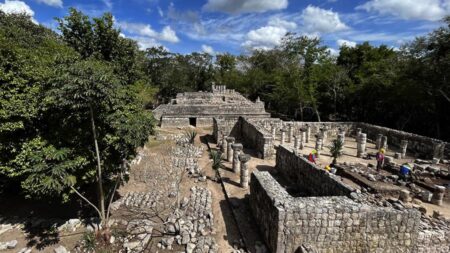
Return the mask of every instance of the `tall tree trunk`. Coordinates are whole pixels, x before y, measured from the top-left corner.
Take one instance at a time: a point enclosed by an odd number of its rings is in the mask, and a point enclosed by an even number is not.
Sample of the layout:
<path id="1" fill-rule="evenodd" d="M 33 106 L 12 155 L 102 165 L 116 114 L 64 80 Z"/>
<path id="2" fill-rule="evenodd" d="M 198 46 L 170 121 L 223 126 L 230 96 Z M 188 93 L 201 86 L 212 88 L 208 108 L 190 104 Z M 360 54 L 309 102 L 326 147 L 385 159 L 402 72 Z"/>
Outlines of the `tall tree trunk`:
<path id="1" fill-rule="evenodd" d="M 91 105 L 89 105 L 90 113 L 90 117 L 92 128 L 93 137 L 94 139 L 95 149 L 97 160 L 97 173 L 99 197 L 101 216 L 100 218 L 102 223 L 105 222 L 105 198 L 103 188 L 102 173 L 101 162 L 98 144 L 94 117 L 93 110 Z"/>

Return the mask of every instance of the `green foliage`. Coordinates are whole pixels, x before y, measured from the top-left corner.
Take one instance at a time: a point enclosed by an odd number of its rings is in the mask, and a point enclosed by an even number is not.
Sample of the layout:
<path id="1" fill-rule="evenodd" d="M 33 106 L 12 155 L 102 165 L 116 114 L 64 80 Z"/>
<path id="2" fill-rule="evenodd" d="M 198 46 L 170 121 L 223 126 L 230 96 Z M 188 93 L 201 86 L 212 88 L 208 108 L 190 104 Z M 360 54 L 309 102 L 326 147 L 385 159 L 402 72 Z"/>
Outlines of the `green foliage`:
<path id="1" fill-rule="evenodd" d="M 329 148 L 331 156 L 333 157 L 333 162 L 331 163 L 336 164 L 337 162 L 337 158 L 339 158 L 343 154 L 342 152 L 344 145 L 342 141 L 343 140 L 338 139 L 333 139 Z"/>
<path id="2" fill-rule="evenodd" d="M 95 252 L 96 248 L 96 237 L 94 232 L 90 232 L 88 231 L 84 233 L 83 232 L 82 241 L 81 239 L 82 246 L 84 251 L 89 252 Z"/>
<path id="3" fill-rule="evenodd" d="M 69 201 L 74 193 L 70 186 L 84 194 L 97 180 L 94 141 L 91 122 L 95 123 L 106 190 L 121 170 L 124 160 L 133 158 L 137 147 L 142 145 L 153 130 L 154 120 L 150 112 L 144 110 L 145 103 L 149 101 L 148 95 L 139 99 L 137 85 L 145 86 L 145 78 L 137 77 L 129 73 L 141 73 L 143 66 L 134 42 L 129 43 L 118 36 L 118 31 L 113 28 L 112 17 L 107 15 L 92 21 L 81 13 L 72 10 L 72 16 L 66 18 L 62 38 L 50 30 L 32 23 L 29 18 L 23 15 L 6 15 L 0 11 L 0 98 L 0 180 L 12 185 L 19 184 L 24 195 L 31 198 L 59 198 L 63 201 Z M 73 36 L 79 32 L 79 36 Z"/>
<path id="4" fill-rule="evenodd" d="M 194 144 L 195 143 L 195 139 L 198 134 L 195 130 L 186 130 L 184 134 L 185 136 L 185 137 L 190 144 Z"/>
<path id="5" fill-rule="evenodd" d="M 222 157 L 222 153 L 219 151 L 211 150 L 210 155 L 211 160 L 212 158 L 212 168 L 214 171 L 218 171 L 223 165 Z"/>

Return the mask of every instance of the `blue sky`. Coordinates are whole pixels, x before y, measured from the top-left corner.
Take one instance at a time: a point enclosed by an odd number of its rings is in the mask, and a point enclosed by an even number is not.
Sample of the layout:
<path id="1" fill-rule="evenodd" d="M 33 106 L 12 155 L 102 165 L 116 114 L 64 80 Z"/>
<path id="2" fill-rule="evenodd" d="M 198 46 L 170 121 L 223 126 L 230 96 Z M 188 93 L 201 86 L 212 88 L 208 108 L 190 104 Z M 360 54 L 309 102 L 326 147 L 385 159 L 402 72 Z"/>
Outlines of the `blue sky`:
<path id="1" fill-rule="evenodd" d="M 282 36 L 287 32 L 295 32 L 303 35 L 320 37 L 333 53 L 338 52 L 339 46 L 345 43 L 349 46 L 366 41 L 376 45 L 383 44 L 398 48 L 404 43 L 429 32 L 442 24 L 440 20 L 446 15 L 450 15 L 450 0 L 194 0 L 78 0 L 0 0 L 0 9 L 8 13 L 17 12 L 26 12 L 38 23 L 56 29 L 55 17 L 62 17 L 66 15 L 69 7 L 74 7 L 91 16 L 98 16 L 105 12 L 112 12 L 118 26 L 124 36 L 138 41 L 141 48 L 162 45 L 172 52 L 187 53 L 195 51 L 204 51 L 212 54 L 226 52 L 237 54 L 247 52 L 252 49 L 267 49 L 278 45 Z"/>

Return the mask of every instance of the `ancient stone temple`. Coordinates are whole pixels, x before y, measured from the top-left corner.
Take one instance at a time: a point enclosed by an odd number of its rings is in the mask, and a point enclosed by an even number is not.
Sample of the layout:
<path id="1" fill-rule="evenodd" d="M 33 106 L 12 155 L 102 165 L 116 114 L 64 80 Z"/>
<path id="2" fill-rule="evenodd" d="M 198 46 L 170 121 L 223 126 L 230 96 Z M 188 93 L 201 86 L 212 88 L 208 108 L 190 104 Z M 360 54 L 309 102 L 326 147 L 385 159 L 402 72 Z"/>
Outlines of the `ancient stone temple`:
<path id="1" fill-rule="evenodd" d="M 161 127 L 182 127 L 191 125 L 198 127 L 213 127 L 213 117 L 238 120 L 239 116 L 254 117 L 270 117 L 270 114 L 265 111 L 263 102 L 258 99 L 254 102 L 247 99 L 239 93 L 229 89 L 222 85 L 212 85 L 212 92 L 190 92 L 180 93 L 168 104 L 161 105 L 153 111 L 155 118 L 159 120 Z"/>

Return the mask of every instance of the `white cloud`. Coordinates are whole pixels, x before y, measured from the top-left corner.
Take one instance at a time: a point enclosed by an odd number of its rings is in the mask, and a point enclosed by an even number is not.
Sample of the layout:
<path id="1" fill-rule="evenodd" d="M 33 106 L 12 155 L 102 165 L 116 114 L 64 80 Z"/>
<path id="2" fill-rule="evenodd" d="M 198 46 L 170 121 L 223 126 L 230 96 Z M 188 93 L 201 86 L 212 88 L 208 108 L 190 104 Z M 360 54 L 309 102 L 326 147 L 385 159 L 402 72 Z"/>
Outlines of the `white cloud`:
<path id="1" fill-rule="evenodd" d="M 211 54 L 209 55 L 214 55 L 215 53 L 214 49 L 210 46 L 203 44 L 201 47 L 203 52 L 206 53 Z"/>
<path id="2" fill-rule="evenodd" d="M 258 29 L 249 31 L 247 34 L 247 40 L 241 45 L 245 48 L 249 50 L 255 49 L 266 50 L 273 48 L 273 47 L 281 44 L 281 40 L 288 31 L 286 28 L 282 27 L 271 26 L 265 26 Z"/>
<path id="3" fill-rule="evenodd" d="M 294 22 L 287 21 L 282 19 L 278 17 L 276 17 L 269 20 L 268 25 L 273 26 L 279 27 L 283 27 L 289 30 L 293 30 L 297 28 L 297 24 Z"/>
<path id="4" fill-rule="evenodd" d="M 0 10 L 1 10 L 7 14 L 25 14 L 32 17 L 34 16 L 34 12 L 25 2 L 12 0 L 6 0 L 5 3 L 0 3 Z"/>
<path id="5" fill-rule="evenodd" d="M 328 51 L 330 55 L 335 56 L 339 56 L 340 50 L 339 50 L 332 48 L 327 48 L 327 52 Z"/>
<path id="6" fill-rule="evenodd" d="M 227 0 L 209 0 L 203 7 L 204 10 L 209 11 L 215 11 L 229 13 L 234 14 L 256 12 L 263 12 L 271 10 L 278 10 L 285 9 L 288 5 L 288 0 L 235 0 L 231 1 Z"/>
<path id="7" fill-rule="evenodd" d="M 179 42 L 179 39 L 176 34 L 174 30 L 172 30 L 170 26 L 165 26 L 162 31 L 159 35 L 159 39 L 162 40 L 170 42 L 175 43 Z"/>
<path id="8" fill-rule="evenodd" d="M 355 47 L 357 43 L 356 42 L 342 39 L 338 39 L 337 41 L 337 45 L 340 47 L 344 46 L 344 45 L 348 47 Z"/>
<path id="9" fill-rule="evenodd" d="M 303 11 L 301 15 L 306 32 L 319 33 L 328 33 L 340 31 L 348 29 L 348 26 L 339 19 L 339 14 L 330 10 L 321 9 L 321 8 L 309 5 Z"/>
<path id="10" fill-rule="evenodd" d="M 446 14 L 450 14 L 450 0 L 394 0 L 396 1 L 388 0 L 370 0 L 364 4 L 356 7 L 357 10 L 364 10 L 368 12 L 374 12 L 378 13 L 382 15 L 392 15 L 406 20 L 411 19 L 429 20 L 434 21 L 438 20 L 445 16 Z"/>
<path id="11" fill-rule="evenodd" d="M 245 41 L 241 44 L 245 49 L 250 50 L 258 49 L 261 50 L 267 50 L 279 45 L 280 45 L 282 39 L 288 32 L 293 31 L 297 28 L 297 24 L 295 22 L 287 21 L 279 17 L 273 17 L 266 23 L 268 24 L 257 29 L 251 30 L 246 34 Z"/>
<path id="12" fill-rule="evenodd" d="M 158 41 L 153 38 L 151 38 L 143 36 L 129 36 L 131 37 L 126 37 L 137 41 L 138 45 L 141 50 L 144 50 L 148 48 L 161 46 L 161 45 Z"/>
<path id="13" fill-rule="evenodd" d="M 107 8 L 107 9 L 111 10 L 113 6 L 113 4 L 111 0 L 102 0 L 102 1 L 105 5 Z M 46 0 L 46 1 L 50 1 L 49 0 Z M 52 1 L 54 0 L 50 0 L 51 1 Z"/>
<path id="14" fill-rule="evenodd" d="M 175 43 L 179 42 L 179 39 L 176 34 L 174 30 L 169 26 L 164 27 L 161 32 L 155 31 L 149 24 L 126 22 L 120 22 L 120 21 L 116 23 L 120 27 L 124 34 L 128 38 L 134 39 L 138 41 L 139 46 L 143 49 L 154 46 L 160 46 L 160 41 L 165 41 Z"/>
<path id="15" fill-rule="evenodd" d="M 7 14 L 25 14 L 29 16 L 33 22 L 37 24 L 38 23 L 34 18 L 34 12 L 25 2 L 12 0 L 5 0 L 5 2 L 4 3 L 0 3 L 0 10 Z"/>
<path id="16" fill-rule="evenodd" d="M 63 1 L 61 0 L 36 0 L 37 2 L 45 4 L 51 6 L 58 7 L 62 8 L 63 6 Z"/>
<path id="17" fill-rule="evenodd" d="M 117 22 L 120 28 L 129 33 L 134 34 L 141 36 L 152 37 L 157 37 L 158 33 L 152 29 L 150 25 L 148 24 L 139 23 L 123 22 Z"/>
<path id="18" fill-rule="evenodd" d="M 158 6 L 157 8 L 158 12 L 158 13 L 160 16 L 161 17 L 165 16 L 164 15 L 164 13 L 162 9 Z"/>

